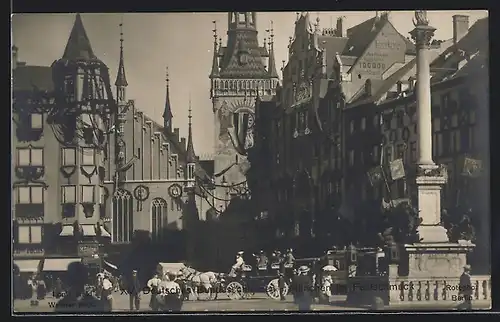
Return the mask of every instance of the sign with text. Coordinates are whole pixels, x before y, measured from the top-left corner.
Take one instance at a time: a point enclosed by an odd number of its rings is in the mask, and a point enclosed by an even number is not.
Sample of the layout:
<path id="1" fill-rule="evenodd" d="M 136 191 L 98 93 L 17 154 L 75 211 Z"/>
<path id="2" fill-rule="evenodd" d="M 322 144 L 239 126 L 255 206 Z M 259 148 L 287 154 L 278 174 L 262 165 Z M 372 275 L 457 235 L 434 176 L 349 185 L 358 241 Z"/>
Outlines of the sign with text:
<path id="1" fill-rule="evenodd" d="M 386 24 L 357 63 L 356 74 L 379 77 L 395 63 L 403 63 L 405 59 L 406 44 L 403 38 L 394 28 L 391 24 Z"/>
<path id="2" fill-rule="evenodd" d="M 99 250 L 99 245 L 97 244 L 92 244 L 88 243 L 90 244 L 79 244 L 78 247 L 78 256 L 83 257 L 90 257 L 95 254 L 98 254 Z"/>
<path id="3" fill-rule="evenodd" d="M 14 256 L 17 257 L 31 257 L 44 256 L 44 249 L 38 248 L 29 248 L 25 249 L 14 249 Z"/>

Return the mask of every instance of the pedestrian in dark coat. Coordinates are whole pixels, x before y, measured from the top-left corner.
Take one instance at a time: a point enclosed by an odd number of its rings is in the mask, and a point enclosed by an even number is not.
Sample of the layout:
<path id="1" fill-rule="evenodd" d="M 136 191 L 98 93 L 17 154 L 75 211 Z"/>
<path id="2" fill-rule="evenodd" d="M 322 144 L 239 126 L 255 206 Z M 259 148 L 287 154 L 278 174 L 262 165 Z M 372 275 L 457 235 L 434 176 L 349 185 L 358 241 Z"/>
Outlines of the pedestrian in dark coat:
<path id="1" fill-rule="evenodd" d="M 137 312 L 140 308 L 140 294 L 142 289 L 140 288 L 142 287 L 137 275 L 137 271 L 135 269 L 132 273 L 132 277 L 128 286 L 127 290 L 129 294 L 129 304 L 130 310 L 134 310 L 134 307 Z"/>
<path id="2" fill-rule="evenodd" d="M 104 307 L 99 299 L 85 291 L 85 286 L 88 281 L 88 272 L 86 267 L 80 262 L 74 262 L 68 265 L 67 276 L 67 283 L 68 289 L 65 295 L 56 305 L 55 312 L 73 313 L 86 312 L 94 312 L 98 313 L 105 312 L 109 312 L 109 308 Z"/>
<path id="3" fill-rule="evenodd" d="M 298 307 L 299 311 L 310 311 L 313 298 L 312 293 L 313 287 L 313 283 L 311 278 L 308 274 L 310 270 L 307 266 L 301 266 L 298 271 L 298 275 L 294 279 L 292 285 L 292 291 L 294 296 L 294 300 Z"/>
<path id="4" fill-rule="evenodd" d="M 463 300 L 463 302 L 459 305 L 459 309 L 467 310 L 471 310 L 472 308 L 472 295 L 473 293 L 470 273 L 471 269 L 471 265 L 465 265 L 463 274 L 460 276 L 459 289 L 459 294 L 458 294 Z"/>

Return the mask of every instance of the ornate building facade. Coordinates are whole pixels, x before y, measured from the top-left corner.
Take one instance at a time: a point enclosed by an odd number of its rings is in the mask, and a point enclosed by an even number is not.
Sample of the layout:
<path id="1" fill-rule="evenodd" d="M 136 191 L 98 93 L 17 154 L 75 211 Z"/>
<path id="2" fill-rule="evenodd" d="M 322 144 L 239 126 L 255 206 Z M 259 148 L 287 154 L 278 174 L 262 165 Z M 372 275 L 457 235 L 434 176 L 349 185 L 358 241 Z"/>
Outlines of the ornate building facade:
<path id="1" fill-rule="evenodd" d="M 256 141 L 254 154 L 262 157 L 254 159 L 261 171 L 255 176 L 259 186 L 255 190 L 263 209 L 270 212 L 269 222 L 274 228 L 269 231 L 267 239 L 281 238 L 286 245 L 294 244 L 294 235 L 298 245 L 307 245 L 307 240 L 315 240 L 317 246 L 329 247 L 333 244 L 342 245 L 352 242 L 370 242 L 362 240 L 376 223 L 370 213 L 381 207 L 381 197 L 391 200 L 407 196 L 411 191 L 411 170 L 407 169 L 407 180 L 380 181 L 372 186 L 367 174 L 374 166 L 385 165 L 389 177 L 389 163 L 401 157 L 405 164 L 413 164 L 416 154 L 415 98 L 413 94 L 415 86 L 415 48 L 413 43 L 397 32 L 391 23 L 388 14 L 378 14 L 374 17 L 343 32 L 341 17 L 335 30 L 319 31 L 319 21 L 312 25 L 308 14 L 302 14 L 297 19 L 294 38 L 290 44 L 290 59 L 283 72 L 283 88 L 273 99 L 259 98 L 256 107 Z M 439 114 L 443 94 L 458 95 L 456 101 L 471 102 L 469 92 L 484 92 L 488 87 L 482 82 L 472 87 L 468 80 L 476 79 L 478 72 L 487 75 L 474 53 L 480 52 L 487 56 L 487 48 L 477 39 L 486 39 L 476 25 L 485 24 L 481 20 L 469 31 L 467 17 L 457 16 L 453 20 L 454 38 L 444 42 L 434 41 L 432 47 L 433 86 L 432 91 L 433 113 Z M 480 140 L 474 131 L 482 131 L 480 126 L 470 130 L 470 122 L 479 114 L 446 110 L 447 132 L 436 131 L 440 121 L 434 121 L 435 137 L 435 161 L 441 163 L 463 164 L 464 154 L 484 161 L 485 147 L 468 150 L 471 142 L 487 142 L 483 133 Z M 457 185 L 453 164 L 445 193 L 447 205 L 458 198 L 449 196 L 465 190 Z M 460 144 L 460 153 L 444 153 L 444 147 L 456 151 Z M 485 213 L 483 196 L 474 199 L 484 205 L 478 212 Z M 304 86 L 301 77 L 309 81 L 310 86 Z M 488 104 L 484 101 L 478 105 L 483 110 Z M 461 103 L 467 111 L 471 103 Z M 486 186 L 485 179 L 475 180 Z"/>
<path id="2" fill-rule="evenodd" d="M 156 257 L 148 260 L 179 260 L 195 257 L 196 247 L 189 234 L 193 234 L 200 217 L 197 209 L 209 209 L 197 183 L 209 180 L 194 152 L 190 111 L 189 116 L 189 134 L 187 139 L 179 137 L 179 129 L 172 126 L 173 117 L 169 99 L 169 81 L 167 76 L 165 113 L 163 126 L 156 123 L 137 108 L 126 96 L 127 81 L 122 46 L 114 96 L 107 66 L 95 56 L 84 28 L 81 16 L 77 15 L 63 56 L 50 67 L 27 65 L 18 61 L 18 49 L 13 47 L 13 154 L 16 158 L 12 164 L 13 182 L 14 258 L 20 271 L 64 271 L 69 262 L 84 259 L 88 264 L 103 265 L 102 257 L 116 264 L 122 263 L 133 243 L 146 243 Z M 153 249 L 169 247 L 168 253 Z M 27 258 L 35 261 L 22 261 L 17 258 Z M 136 258 L 133 266 L 143 262 Z"/>
<path id="3" fill-rule="evenodd" d="M 247 172 L 250 167 L 247 157 L 248 151 L 254 144 L 253 132 L 255 99 L 257 95 L 273 95 L 278 82 L 273 50 L 273 35 L 272 31 L 267 44 L 265 40 L 263 46 L 258 45 L 257 16 L 255 12 L 229 12 L 228 18 L 227 45 L 222 47 L 221 41 L 217 42 L 217 30 L 214 28 L 214 52 L 212 70 L 210 76 L 215 128 L 215 137 L 214 172 L 216 176 L 215 180 L 216 210 L 222 211 L 226 208 L 231 197 L 245 195 L 247 188 Z"/>

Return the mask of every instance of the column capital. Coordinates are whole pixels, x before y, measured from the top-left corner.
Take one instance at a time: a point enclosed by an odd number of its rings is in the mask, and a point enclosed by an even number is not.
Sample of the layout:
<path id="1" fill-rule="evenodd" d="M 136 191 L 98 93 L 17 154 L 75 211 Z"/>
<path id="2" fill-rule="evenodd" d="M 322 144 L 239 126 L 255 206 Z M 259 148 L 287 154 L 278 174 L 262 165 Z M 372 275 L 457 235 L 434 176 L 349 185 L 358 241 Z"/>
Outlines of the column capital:
<path id="1" fill-rule="evenodd" d="M 412 38 L 415 42 L 417 49 L 420 48 L 426 48 L 429 46 L 430 42 L 434 35 L 436 28 L 426 25 L 417 25 L 410 33 L 410 34 Z"/>

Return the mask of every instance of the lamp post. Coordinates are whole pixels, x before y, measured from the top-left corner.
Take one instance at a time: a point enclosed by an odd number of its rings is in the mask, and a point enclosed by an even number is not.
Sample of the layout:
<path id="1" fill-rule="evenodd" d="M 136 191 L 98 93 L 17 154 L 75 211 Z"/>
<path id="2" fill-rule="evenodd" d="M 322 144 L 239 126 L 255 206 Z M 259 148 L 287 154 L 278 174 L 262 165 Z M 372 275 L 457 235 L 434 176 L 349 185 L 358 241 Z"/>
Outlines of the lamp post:
<path id="1" fill-rule="evenodd" d="M 418 193 L 418 205 L 419 215 L 422 220 L 418 230 L 422 242 L 428 243 L 443 242 L 448 242 L 446 230 L 441 224 L 441 208 L 440 203 L 442 186 L 446 183 L 444 168 L 436 165 L 432 159 L 432 127 L 431 104 L 430 71 L 428 56 L 430 42 L 436 29 L 430 26 L 426 11 L 420 10 L 416 10 L 413 21 L 415 28 L 410 33 L 416 44 L 417 56 L 417 84 L 416 88 L 417 108 L 418 148 L 417 175 L 416 181 Z"/>
<path id="2" fill-rule="evenodd" d="M 228 204 L 228 194 L 229 196 L 228 189 L 228 183 L 225 178 L 225 176 L 223 176 L 221 183 L 221 184 L 224 188 L 225 192 L 224 203 L 224 211 L 227 208 Z"/>

